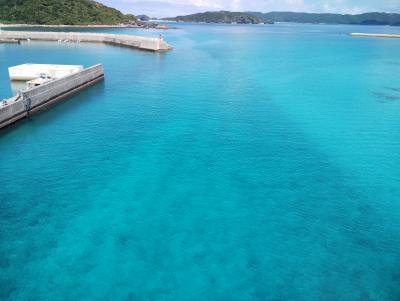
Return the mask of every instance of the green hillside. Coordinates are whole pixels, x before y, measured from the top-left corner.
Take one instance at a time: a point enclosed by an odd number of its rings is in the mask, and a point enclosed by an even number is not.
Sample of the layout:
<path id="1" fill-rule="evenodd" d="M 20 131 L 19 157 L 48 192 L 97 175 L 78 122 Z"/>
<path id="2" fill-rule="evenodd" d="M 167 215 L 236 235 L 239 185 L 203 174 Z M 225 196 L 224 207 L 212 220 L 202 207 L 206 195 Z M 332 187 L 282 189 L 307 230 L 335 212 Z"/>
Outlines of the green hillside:
<path id="1" fill-rule="evenodd" d="M 115 9 L 111 8 L 92 0 L 0 0 L 0 23 L 22 23 L 26 24 L 71 25 L 93 25 L 98 24 L 113 25 L 123 23 L 127 23 L 132 20 L 132 16 L 127 16 Z"/>
<path id="2" fill-rule="evenodd" d="M 249 13 L 261 19 L 267 19 L 276 22 L 312 23 L 341 24 L 348 24 L 371 25 L 391 25 L 396 26 L 400 25 L 400 14 L 394 13 L 380 13 L 374 12 L 355 15 L 345 14 L 315 13 L 307 13 L 285 12 L 278 12 L 260 13 L 254 12 L 256 13 Z"/>
<path id="3" fill-rule="evenodd" d="M 166 18 L 170 20 L 188 22 L 195 22 L 218 23 L 228 23 L 251 24 L 256 24 L 264 22 L 260 18 L 251 14 L 239 12 L 220 11 L 216 12 L 210 12 L 200 13 L 184 16 L 179 16 L 175 18 Z"/>
<path id="4" fill-rule="evenodd" d="M 355 15 L 350 15 L 322 13 L 307 13 L 285 12 L 271 12 L 267 13 L 255 12 L 236 12 L 221 11 L 217 12 L 210 12 L 200 13 L 172 18 L 165 18 L 168 20 L 190 22 L 224 23 L 249 23 L 253 24 L 262 23 L 285 22 L 306 23 L 346 24 L 375 25 L 391 25 L 396 26 L 400 25 L 400 14 L 394 13 L 367 13 Z"/>

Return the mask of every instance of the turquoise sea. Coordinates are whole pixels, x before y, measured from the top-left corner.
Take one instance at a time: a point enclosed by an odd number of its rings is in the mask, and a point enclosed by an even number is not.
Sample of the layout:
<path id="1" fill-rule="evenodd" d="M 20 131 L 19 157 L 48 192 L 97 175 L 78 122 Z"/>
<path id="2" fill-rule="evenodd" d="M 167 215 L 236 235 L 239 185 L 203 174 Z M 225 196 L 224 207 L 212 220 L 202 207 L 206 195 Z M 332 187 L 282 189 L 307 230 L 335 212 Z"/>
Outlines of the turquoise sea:
<path id="1" fill-rule="evenodd" d="M 19 45 L 0 45 L 0 99 L 12 95 L 6 67 L 24 63 L 84 64 L 104 63 L 106 80 L 41 113 L 0 132 L 0 300 L 260 300 L 264 301 L 377 300 L 400 300 L 400 40 L 348 37 L 349 32 L 400 33 L 400 28 L 365 26 L 280 24 L 256 26 L 179 24 L 180 29 L 163 32 L 165 39 L 174 46 L 174 51 L 158 54 L 105 45 L 30 42 Z M 130 29 L 100 29 L 96 31 L 158 36 L 159 31 Z"/>

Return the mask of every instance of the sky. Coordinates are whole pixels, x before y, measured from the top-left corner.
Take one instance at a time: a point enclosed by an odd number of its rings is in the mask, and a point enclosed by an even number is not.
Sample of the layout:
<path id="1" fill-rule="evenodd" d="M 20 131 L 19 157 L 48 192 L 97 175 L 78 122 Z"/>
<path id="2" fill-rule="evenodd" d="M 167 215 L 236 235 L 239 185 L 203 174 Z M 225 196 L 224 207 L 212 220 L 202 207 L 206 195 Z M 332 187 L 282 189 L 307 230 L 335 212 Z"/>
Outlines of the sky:
<path id="1" fill-rule="evenodd" d="M 154 17 L 171 17 L 199 12 L 223 10 L 238 11 L 259 11 L 263 12 L 276 11 L 318 12 L 341 13 L 349 13 L 354 14 L 373 11 L 386 12 L 393 12 L 400 13 L 400 0 L 96 0 L 110 6 L 119 9 L 125 13 L 140 14 L 145 14 Z"/>

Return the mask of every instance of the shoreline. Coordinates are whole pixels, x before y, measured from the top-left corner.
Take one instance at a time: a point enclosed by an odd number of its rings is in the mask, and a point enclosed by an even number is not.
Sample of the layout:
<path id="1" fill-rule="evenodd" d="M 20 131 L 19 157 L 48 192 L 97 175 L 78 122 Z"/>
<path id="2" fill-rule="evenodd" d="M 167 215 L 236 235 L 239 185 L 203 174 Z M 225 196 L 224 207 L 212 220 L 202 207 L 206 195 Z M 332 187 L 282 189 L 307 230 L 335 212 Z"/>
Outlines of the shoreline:
<path id="1" fill-rule="evenodd" d="M 125 28 L 148 29 L 157 29 L 161 30 L 176 29 L 163 25 L 150 26 L 142 25 L 119 24 L 117 25 L 103 25 L 99 24 L 87 25 L 65 25 L 61 24 L 57 25 L 39 24 L 6 24 L 0 23 L 0 28 L 25 28 L 23 27 L 30 28 L 38 27 L 41 28 Z"/>

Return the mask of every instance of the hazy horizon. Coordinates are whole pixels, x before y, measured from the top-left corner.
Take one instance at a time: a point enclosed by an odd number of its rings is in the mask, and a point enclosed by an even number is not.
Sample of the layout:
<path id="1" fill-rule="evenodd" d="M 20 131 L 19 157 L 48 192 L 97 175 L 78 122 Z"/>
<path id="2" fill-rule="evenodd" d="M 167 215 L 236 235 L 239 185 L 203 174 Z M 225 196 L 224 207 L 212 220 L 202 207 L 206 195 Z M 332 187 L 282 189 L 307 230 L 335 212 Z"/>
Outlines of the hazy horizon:
<path id="1" fill-rule="evenodd" d="M 128 0 L 97 0 L 106 5 L 119 9 L 125 13 L 140 14 L 145 14 L 154 17 L 172 17 L 176 16 L 209 11 L 219 11 L 223 10 L 232 11 L 258 11 L 262 12 L 281 11 L 316 13 L 358 14 L 372 12 L 400 13 L 400 6 L 397 0 L 385 0 L 381 1 L 373 0 L 318 0 L 314 1 L 306 0 L 249 0 L 245 1 L 241 0 L 234 0 L 232 1 L 222 0 Z"/>

